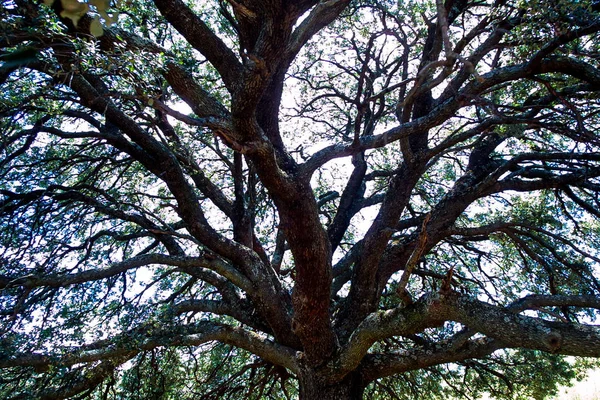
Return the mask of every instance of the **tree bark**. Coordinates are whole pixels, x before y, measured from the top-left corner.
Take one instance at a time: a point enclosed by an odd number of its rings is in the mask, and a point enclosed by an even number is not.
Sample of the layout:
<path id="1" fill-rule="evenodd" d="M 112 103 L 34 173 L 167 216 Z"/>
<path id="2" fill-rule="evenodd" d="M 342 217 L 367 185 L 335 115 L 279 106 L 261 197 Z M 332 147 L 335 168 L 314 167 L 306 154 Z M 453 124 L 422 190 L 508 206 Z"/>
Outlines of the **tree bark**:
<path id="1" fill-rule="evenodd" d="M 362 400 L 365 386 L 360 374 L 355 372 L 348 374 L 341 382 L 331 383 L 327 382 L 324 376 L 317 372 L 312 371 L 305 372 L 299 376 L 300 400 Z"/>

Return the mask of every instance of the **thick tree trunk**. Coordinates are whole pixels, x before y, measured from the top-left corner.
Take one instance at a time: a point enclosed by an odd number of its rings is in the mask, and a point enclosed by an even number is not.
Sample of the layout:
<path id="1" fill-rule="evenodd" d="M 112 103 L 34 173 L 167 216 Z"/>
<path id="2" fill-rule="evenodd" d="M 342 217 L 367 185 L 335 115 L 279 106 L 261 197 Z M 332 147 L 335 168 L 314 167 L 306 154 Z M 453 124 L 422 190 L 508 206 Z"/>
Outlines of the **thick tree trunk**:
<path id="1" fill-rule="evenodd" d="M 316 373 L 305 373 L 299 378 L 300 400 L 361 400 L 365 388 L 360 375 L 356 373 L 347 375 L 343 381 L 332 384 L 325 383 L 323 377 Z"/>

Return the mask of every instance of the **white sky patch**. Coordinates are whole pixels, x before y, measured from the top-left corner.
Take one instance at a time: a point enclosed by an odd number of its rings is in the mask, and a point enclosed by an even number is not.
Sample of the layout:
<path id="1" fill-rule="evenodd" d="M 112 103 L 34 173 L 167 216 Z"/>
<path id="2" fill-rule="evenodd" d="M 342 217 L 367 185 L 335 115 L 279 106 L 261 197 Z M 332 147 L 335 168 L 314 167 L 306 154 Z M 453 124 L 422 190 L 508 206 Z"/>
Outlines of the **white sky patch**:
<path id="1" fill-rule="evenodd" d="M 590 371 L 586 379 L 580 382 L 575 383 L 572 387 L 563 387 L 560 391 L 558 395 L 552 398 L 558 400 L 596 400 L 600 399 L 600 369 L 596 369 Z"/>

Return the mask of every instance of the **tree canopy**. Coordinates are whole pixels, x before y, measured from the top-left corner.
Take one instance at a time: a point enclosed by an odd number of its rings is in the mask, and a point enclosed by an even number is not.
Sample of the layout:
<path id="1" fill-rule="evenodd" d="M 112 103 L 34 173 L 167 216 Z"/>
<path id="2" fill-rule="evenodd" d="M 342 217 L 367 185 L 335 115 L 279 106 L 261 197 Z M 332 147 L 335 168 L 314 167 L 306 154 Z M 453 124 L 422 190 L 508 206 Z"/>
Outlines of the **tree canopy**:
<path id="1" fill-rule="evenodd" d="M 9 399 L 245 399 L 476 398 L 484 392 L 498 399 L 546 398 L 600 358 L 600 327 L 594 325 L 600 306 L 600 3 L 595 1 L 449 0 L 220 0 L 50 1 L 2 0 L 0 14 L 0 397 Z"/>

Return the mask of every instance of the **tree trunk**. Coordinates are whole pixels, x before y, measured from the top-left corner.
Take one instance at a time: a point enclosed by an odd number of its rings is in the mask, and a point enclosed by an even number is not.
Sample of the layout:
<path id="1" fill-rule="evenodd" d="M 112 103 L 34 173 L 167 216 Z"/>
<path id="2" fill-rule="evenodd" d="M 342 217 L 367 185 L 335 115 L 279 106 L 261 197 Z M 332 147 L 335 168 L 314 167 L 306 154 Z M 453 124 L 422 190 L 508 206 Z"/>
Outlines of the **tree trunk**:
<path id="1" fill-rule="evenodd" d="M 359 373 L 354 373 L 348 374 L 343 381 L 332 384 L 328 384 L 324 382 L 324 377 L 316 373 L 306 373 L 299 377 L 300 400 L 361 400 L 365 388 Z"/>

